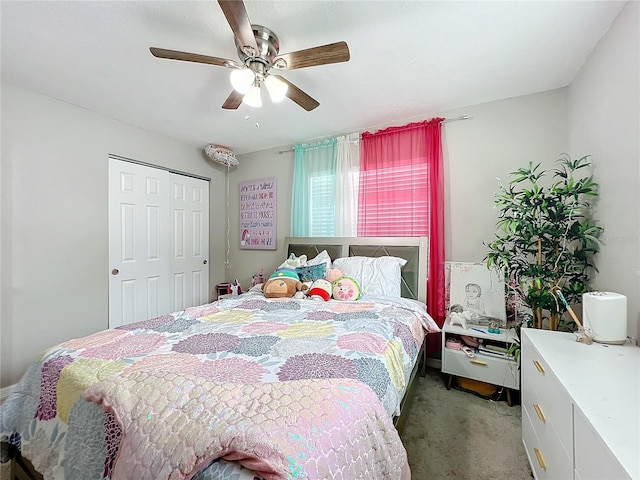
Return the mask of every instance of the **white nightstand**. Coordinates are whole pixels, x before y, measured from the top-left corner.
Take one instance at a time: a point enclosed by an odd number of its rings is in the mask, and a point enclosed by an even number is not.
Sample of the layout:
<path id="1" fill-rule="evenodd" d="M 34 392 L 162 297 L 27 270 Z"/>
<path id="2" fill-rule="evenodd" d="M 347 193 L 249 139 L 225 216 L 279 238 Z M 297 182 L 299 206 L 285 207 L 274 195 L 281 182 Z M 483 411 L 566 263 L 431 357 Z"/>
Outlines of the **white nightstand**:
<path id="1" fill-rule="evenodd" d="M 488 333 L 488 327 L 482 326 L 470 325 L 465 329 L 458 325 L 450 325 L 447 320 L 443 328 L 442 341 L 442 372 L 450 375 L 447 388 L 450 389 L 453 376 L 463 377 L 507 388 L 507 402 L 511 407 L 511 400 L 510 389 L 519 390 L 520 384 L 520 376 L 517 363 L 510 357 L 495 355 L 488 353 L 475 352 L 473 357 L 468 356 L 462 351 L 445 347 L 447 338 L 458 338 L 462 335 L 488 340 L 507 350 L 517 339 L 514 329 L 500 329 L 500 334 Z"/>

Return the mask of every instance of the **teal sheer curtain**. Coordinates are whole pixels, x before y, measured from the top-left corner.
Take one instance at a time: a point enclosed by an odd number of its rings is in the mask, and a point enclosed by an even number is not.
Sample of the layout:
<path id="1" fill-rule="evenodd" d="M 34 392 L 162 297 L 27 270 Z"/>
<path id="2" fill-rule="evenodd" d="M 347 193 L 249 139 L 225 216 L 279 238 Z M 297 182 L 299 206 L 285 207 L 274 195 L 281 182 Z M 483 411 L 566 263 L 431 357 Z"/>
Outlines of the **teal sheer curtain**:
<path id="1" fill-rule="evenodd" d="M 291 236 L 313 237 L 318 236 L 335 236 L 335 199 L 336 171 L 338 148 L 337 138 L 319 142 L 295 145 L 294 149 L 295 153 L 292 195 Z"/>

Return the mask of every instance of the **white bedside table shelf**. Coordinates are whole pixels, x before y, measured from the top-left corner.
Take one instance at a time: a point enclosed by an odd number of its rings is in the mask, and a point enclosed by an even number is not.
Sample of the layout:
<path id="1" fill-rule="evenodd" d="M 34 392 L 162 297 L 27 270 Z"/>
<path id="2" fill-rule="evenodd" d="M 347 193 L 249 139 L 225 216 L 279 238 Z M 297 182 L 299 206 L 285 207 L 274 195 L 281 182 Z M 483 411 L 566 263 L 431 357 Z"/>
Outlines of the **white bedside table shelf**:
<path id="1" fill-rule="evenodd" d="M 517 339 L 514 329 L 501 329 L 500 334 L 488 333 L 486 326 L 467 325 L 467 330 L 458 325 L 451 325 L 447 322 L 443 327 L 442 342 L 442 372 L 450 375 L 447 388 L 451 389 L 451 383 L 454 376 L 467 378 L 507 388 L 507 397 L 508 405 L 511 406 L 511 396 L 510 389 L 519 390 L 520 384 L 520 376 L 517 363 L 511 358 L 488 355 L 476 352 L 474 357 L 468 357 L 463 351 L 446 348 L 445 343 L 448 338 L 458 338 L 462 335 L 476 338 L 489 340 L 502 347 L 508 349 Z M 483 331 L 472 330 L 476 328 Z"/>

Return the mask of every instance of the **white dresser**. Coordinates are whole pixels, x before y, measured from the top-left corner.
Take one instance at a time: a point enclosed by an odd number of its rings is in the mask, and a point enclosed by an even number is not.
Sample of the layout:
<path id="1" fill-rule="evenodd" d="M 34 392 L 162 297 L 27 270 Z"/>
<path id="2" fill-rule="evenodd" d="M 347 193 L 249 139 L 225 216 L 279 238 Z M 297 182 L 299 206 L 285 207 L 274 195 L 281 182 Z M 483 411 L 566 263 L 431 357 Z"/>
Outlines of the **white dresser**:
<path id="1" fill-rule="evenodd" d="M 523 442 L 536 479 L 579 480 L 640 480 L 640 348 L 630 345 L 620 346 L 578 343 L 574 334 L 523 328 L 521 357 L 522 427 Z"/>

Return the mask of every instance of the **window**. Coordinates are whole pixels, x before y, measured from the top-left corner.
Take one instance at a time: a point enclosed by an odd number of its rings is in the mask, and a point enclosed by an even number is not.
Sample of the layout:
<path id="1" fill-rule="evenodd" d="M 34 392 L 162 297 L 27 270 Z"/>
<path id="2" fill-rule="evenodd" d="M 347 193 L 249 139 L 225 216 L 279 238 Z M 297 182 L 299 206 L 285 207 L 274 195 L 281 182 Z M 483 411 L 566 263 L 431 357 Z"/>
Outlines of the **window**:
<path id="1" fill-rule="evenodd" d="M 428 170 L 426 162 L 362 171 L 360 177 L 359 207 L 358 218 L 358 236 L 428 236 L 429 231 Z"/>
<path id="2" fill-rule="evenodd" d="M 318 173 L 311 176 L 309 180 L 310 184 L 309 191 L 310 196 L 309 203 L 309 207 L 311 221 L 309 223 L 309 236 L 313 237 L 324 236 L 335 236 L 335 211 L 334 207 L 335 191 L 335 175 Z"/>

